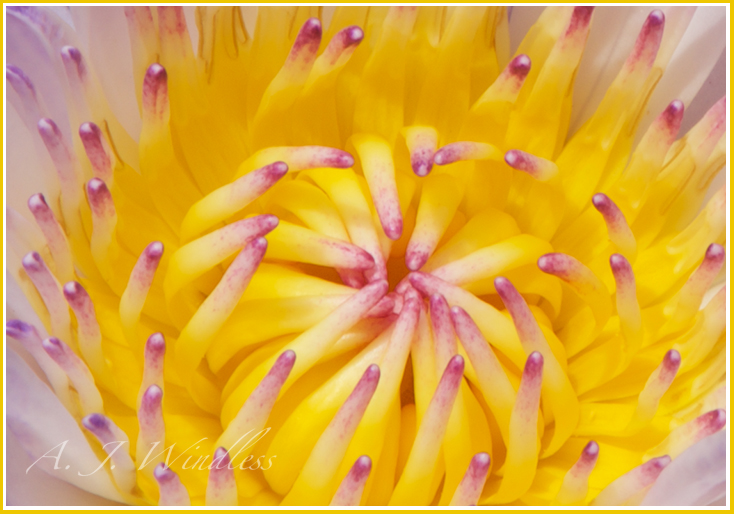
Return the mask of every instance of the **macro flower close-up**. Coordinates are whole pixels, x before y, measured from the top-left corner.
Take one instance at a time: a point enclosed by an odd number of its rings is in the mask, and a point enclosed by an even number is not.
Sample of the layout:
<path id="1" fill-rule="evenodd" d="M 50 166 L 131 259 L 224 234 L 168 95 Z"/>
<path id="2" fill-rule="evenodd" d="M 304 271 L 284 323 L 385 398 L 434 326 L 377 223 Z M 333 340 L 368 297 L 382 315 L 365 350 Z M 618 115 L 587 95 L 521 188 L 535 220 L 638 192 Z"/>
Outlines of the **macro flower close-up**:
<path id="1" fill-rule="evenodd" d="M 6 7 L 5 321 L 6 505 L 269 506 L 673 506 L 728 505 L 727 204 L 726 6 L 697 6 L 203 6 Z"/>

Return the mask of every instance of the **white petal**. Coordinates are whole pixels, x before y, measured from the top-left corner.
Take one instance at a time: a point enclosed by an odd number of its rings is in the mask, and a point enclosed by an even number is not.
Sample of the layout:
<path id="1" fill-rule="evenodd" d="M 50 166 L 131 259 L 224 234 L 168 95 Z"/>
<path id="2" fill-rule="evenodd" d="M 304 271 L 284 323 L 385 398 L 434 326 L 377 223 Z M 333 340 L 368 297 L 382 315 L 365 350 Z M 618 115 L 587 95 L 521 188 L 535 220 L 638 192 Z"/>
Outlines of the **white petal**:
<path id="1" fill-rule="evenodd" d="M 115 506 L 120 504 L 111 501 L 78 488 L 62 480 L 57 479 L 36 467 L 31 468 L 27 475 L 24 471 L 32 464 L 33 460 L 24 450 L 12 432 L 8 432 L 5 448 L 6 466 L 6 502 L 8 506 Z"/>
<path id="2" fill-rule="evenodd" d="M 594 11 L 591 30 L 578 71 L 574 87 L 573 110 L 570 128 L 570 134 L 574 133 L 583 123 L 592 116 L 631 51 L 638 34 L 646 18 L 653 8 L 648 6 L 643 7 L 597 6 Z"/>
<path id="3" fill-rule="evenodd" d="M 540 6 L 512 6 L 509 15 L 509 22 L 510 44 L 511 52 L 514 54 L 528 31 L 536 21 L 545 8 Z"/>
<path id="4" fill-rule="evenodd" d="M 133 65 L 129 35 L 123 7 L 113 6 L 97 6 L 95 7 L 72 7 L 71 12 L 80 41 L 82 53 L 92 67 L 113 113 L 131 137 L 137 141 L 140 132 L 141 122 L 135 91 L 142 88 L 142 84 L 135 84 L 132 72 Z"/>
<path id="5" fill-rule="evenodd" d="M 644 506 L 698 506 L 707 505 L 720 499 L 726 492 L 726 449 L 727 431 L 723 430 L 700 441 L 682 453 L 665 468 L 640 504 Z"/>
<path id="6" fill-rule="evenodd" d="M 674 53 L 663 76 L 651 97 L 646 115 L 642 118 L 640 126 L 643 131 L 661 111 L 674 99 L 679 99 L 688 107 L 710 74 L 725 47 L 726 37 L 726 7 L 699 6 L 696 10 L 695 14 Z M 714 98 L 700 107 L 701 111 L 685 113 L 684 125 L 690 128 L 718 98 Z"/>
<path id="7" fill-rule="evenodd" d="M 68 118 L 63 84 L 65 80 L 61 59 L 58 51 L 64 44 L 76 44 L 69 26 L 64 23 L 53 13 L 36 7 L 6 8 L 6 39 L 9 43 L 6 47 L 6 63 L 18 66 L 28 75 L 39 93 L 50 117 L 57 123 L 66 138 L 70 140 L 71 133 L 68 123 Z"/>
<path id="8" fill-rule="evenodd" d="M 7 389 L 6 418 L 6 426 L 17 438 L 22 447 L 30 454 L 32 462 L 40 459 L 34 466 L 91 493 L 97 494 L 113 501 L 123 501 L 105 469 L 84 477 L 78 474 L 89 474 L 99 467 L 100 461 L 93 452 L 77 423 L 49 389 L 14 351 L 6 351 L 6 385 Z M 47 453 L 54 456 L 60 455 L 58 461 L 54 458 L 39 458 Z M 60 469 L 53 469 L 57 462 Z M 64 441 L 63 451 L 59 452 Z"/>

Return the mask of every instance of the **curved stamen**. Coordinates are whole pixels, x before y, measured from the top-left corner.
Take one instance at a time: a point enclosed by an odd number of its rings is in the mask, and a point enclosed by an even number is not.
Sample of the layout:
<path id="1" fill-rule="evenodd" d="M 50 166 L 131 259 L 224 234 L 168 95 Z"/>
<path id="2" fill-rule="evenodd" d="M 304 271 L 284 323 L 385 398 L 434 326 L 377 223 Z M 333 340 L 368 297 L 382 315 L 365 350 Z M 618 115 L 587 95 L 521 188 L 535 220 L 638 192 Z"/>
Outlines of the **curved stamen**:
<path id="1" fill-rule="evenodd" d="M 440 453 L 442 440 L 445 434 L 452 408 L 463 377 L 464 365 L 464 359 L 459 355 L 455 355 L 449 362 L 441 378 L 416 435 L 412 448 L 402 474 L 394 490 L 389 502 L 390 506 L 399 505 L 429 504 L 431 491 L 430 483 L 435 465 Z"/>
<path id="2" fill-rule="evenodd" d="M 163 392 L 161 388 L 156 385 L 151 385 L 142 396 L 138 410 L 138 417 L 139 431 L 136 449 L 136 461 L 138 468 L 150 473 L 152 466 L 162 462 L 164 452 L 162 448 L 165 443 L 165 425 L 162 412 L 162 402 Z"/>
<path id="3" fill-rule="evenodd" d="M 372 364 L 365 371 L 356 386 L 321 435 L 300 472 L 299 476 L 293 487 L 284 500 L 284 505 L 298 504 L 302 502 L 301 495 L 306 494 L 310 503 L 317 503 L 328 500 L 328 496 L 322 499 L 324 493 L 329 492 L 329 487 L 338 470 L 354 434 L 357 429 L 378 385 L 380 374 L 380 369 L 376 364 Z M 315 502 L 314 496 L 320 499 Z"/>
<path id="4" fill-rule="evenodd" d="M 369 477 L 372 465 L 371 459 L 368 456 L 364 455 L 357 459 L 352 467 L 346 476 L 342 481 L 330 504 L 331 507 L 346 506 L 360 506 L 361 500 L 366 482 Z"/>
<path id="5" fill-rule="evenodd" d="M 74 312 L 77 322 L 77 341 L 83 357 L 92 370 L 99 375 L 104 375 L 107 368 L 102 351 L 102 336 L 99 324 L 97 320 L 94 305 L 86 290 L 78 282 L 72 281 L 64 285 L 63 294 Z"/>
<path id="6" fill-rule="evenodd" d="M 278 225 L 279 221 L 277 217 L 269 214 L 264 214 L 231 223 L 224 227 L 201 237 L 179 248 L 171 258 L 164 281 L 164 290 L 167 298 L 172 298 L 180 289 L 232 255 L 256 238 L 261 237 L 270 232 Z"/>
<path id="7" fill-rule="evenodd" d="M 604 489 L 591 503 L 592 506 L 604 506 L 623 505 L 635 495 L 654 483 L 657 478 L 666 466 L 671 462 L 671 458 L 667 455 L 649 461 L 635 468 L 617 479 Z"/>
<path id="8" fill-rule="evenodd" d="M 599 453 L 599 445 L 592 439 L 584 448 L 581 455 L 577 461 L 565 475 L 560 489 L 556 497 L 556 501 L 562 505 L 579 505 L 583 504 L 588 493 L 588 479 L 596 464 Z"/>
<path id="9" fill-rule="evenodd" d="M 636 409 L 630 422 L 624 431 L 627 434 L 632 435 L 636 433 L 651 421 L 657 411 L 660 400 L 672 383 L 675 378 L 681 363 L 681 357 L 679 352 L 673 349 L 666 353 L 661 363 L 653 372 L 648 379 L 643 389 L 639 395 Z"/>
<path id="10" fill-rule="evenodd" d="M 167 123 L 170 115 L 169 110 L 168 85 L 168 76 L 164 67 L 157 63 L 154 63 L 149 66 L 146 72 L 143 84 L 142 104 L 143 108 L 143 122 L 155 125 Z"/>
<path id="11" fill-rule="evenodd" d="M 412 171 L 419 177 L 424 177 L 428 175 L 432 169 L 434 153 L 436 152 L 438 141 L 438 133 L 432 126 L 416 126 L 406 127 L 403 132 L 410 155 Z"/>
<path id="12" fill-rule="evenodd" d="M 627 345 L 626 352 L 629 358 L 636 353 L 642 344 L 643 330 L 641 312 L 637 297 L 635 276 L 629 261 L 623 256 L 619 254 L 613 254 L 610 258 L 610 263 L 616 286 L 616 306 L 625 340 Z"/>
<path id="13" fill-rule="evenodd" d="M 190 498 L 187 490 L 176 473 L 166 466 L 165 463 L 162 462 L 155 467 L 153 474 L 158 484 L 160 495 L 158 505 L 163 506 L 189 507 L 191 504 Z"/>
<path id="14" fill-rule="evenodd" d="M 129 493 L 136 487 L 136 467 L 129 453 L 129 440 L 126 433 L 105 416 L 98 413 L 94 413 L 82 418 L 82 425 L 96 437 L 111 460 L 111 471 L 117 485 L 122 490 Z"/>
<path id="15" fill-rule="evenodd" d="M 93 257 L 99 268 L 109 276 L 113 273 L 110 257 L 117 244 L 115 236 L 117 221 L 117 214 L 112 196 L 107 186 L 102 180 L 95 178 L 87 182 L 86 189 L 88 202 L 91 209 L 93 227 L 90 245 Z"/>
<path id="16" fill-rule="evenodd" d="M 52 333 L 57 335 L 71 342 L 70 320 L 69 308 L 62 294 L 60 286 L 50 271 L 41 257 L 37 252 L 30 252 L 23 257 L 22 264 L 25 271 L 41 297 L 49 314 Z"/>
<path id="17" fill-rule="evenodd" d="M 397 240 L 402 236 L 403 222 L 395 175 L 395 171 L 391 147 L 388 142 L 378 136 L 358 134 L 353 136 L 351 140 L 359 155 L 365 178 L 368 184 L 373 203 L 377 212 L 385 234 L 392 240 Z"/>
<path id="18" fill-rule="evenodd" d="M 278 357 L 266 375 L 248 398 L 237 414 L 228 425 L 217 441 L 216 445 L 224 448 L 231 452 L 239 442 L 247 443 L 245 436 L 252 437 L 263 429 L 272 408 L 296 361 L 296 353 L 291 350 L 287 350 Z"/>
<path id="19" fill-rule="evenodd" d="M 702 439 L 711 435 L 724 428 L 726 424 L 726 411 L 722 409 L 717 409 L 708 412 L 675 429 L 659 444 L 654 448 L 648 451 L 643 459 L 646 460 L 653 456 L 662 455 L 667 455 L 674 459 L 686 450 Z"/>
<path id="20" fill-rule="evenodd" d="M 154 333 L 148 339 L 145 345 L 144 354 L 144 360 L 143 377 L 139 391 L 137 405 L 139 410 L 142 405 L 142 401 L 146 391 L 154 384 L 163 391 L 164 383 L 164 361 L 166 346 L 164 335 L 160 333 Z"/>
<path id="21" fill-rule="evenodd" d="M 506 460 L 504 466 L 504 475 L 498 491 L 488 500 L 492 503 L 506 503 L 515 500 L 527 491 L 532 483 L 537 468 L 538 454 L 538 417 L 544 360 L 542 355 L 536 351 L 529 355 L 524 368 L 515 403 L 510 420 L 509 441 Z"/>
<path id="22" fill-rule="evenodd" d="M 188 241 L 218 223 L 237 213 L 259 197 L 281 179 L 288 171 L 288 167 L 285 162 L 277 161 L 251 172 L 214 191 L 193 205 L 187 213 L 181 227 L 181 237 L 182 241 Z"/>
<path id="23" fill-rule="evenodd" d="M 235 480 L 234 471 L 231 465 L 231 460 L 226 448 L 219 447 L 215 450 L 213 462 L 210 468 L 206 493 L 206 506 L 237 506 L 238 502 L 237 488 Z"/>
<path id="24" fill-rule="evenodd" d="M 51 253 L 56 269 L 55 269 L 58 279 L 62 281 L 68 281 L 73 279 L 75 275 L 72 256 L 68 240 L 63 228 L 54 214 L 48 205 L 44 197 L 40 192 L 28 198 L 28 207 L 42 232 Z"/>
<path id="25" fill-rule="evenodd" d="M 490 457 L 488 453 L 481 452 L 475 455 L 471 461 L 464 477 L 454 493 L 449 506 L 472 506 L 477 505 L 485 483 L 487 478 L 490 464 Z"/>
<path id="26" fill-rule="evenodd" d="M 219 406 L 219 398 L 214 398 L 195 385 L 194 374 L 209 348 L 214 337 L 232 313 L 250 282 L 264 256 L 267 249 L 267 241 L 261 237 L 250 242 L 237 256 L 227 269 L 218 284 L 200 306 L 181 332 L 176 344 L 176 366 L 181 377 L 189 377 L 186 381 L 187 388 L 199 406 L 210 412 L 217 414 Z"/>
<path id="27" fill-rule="evenodd" d="M 712 243 L 707 249 L 703 261 L 693 273 L 677 295 L 675 309 L 670 317 L 670 321 L 676 326 L 682 326 L 694 316 L 699 309 L 705 295 L 720 272 L 725 262 L 725 249 L 720 244 Z"/>
<path id="28" fill-rule="evenodd" d="M 82 142 L 87 156 L 95 172 L 95 177 L 99 178 L 105 182 L 111 184 L 113 179 L 113 160 L 108 146 L 106 141 L 103 137 L 100 129 L 95 123 L 89 122 L 84 122 L 79 129 L 79 136 Z"/>
<path id="29" fill-rule="evenodd" d="M 525 172 L 537 180 L 544 182 L 548 181 L 558 175 L 558 167 L 554 162 L 531 154 L 520 150 L 508 150 L 504 156 L 504 160 L 507 165 L 517 170 Z"/>
<path id="30" fill-rule="evenodd" d="M 493 160 L 498 161 L 502 159 L 502 155 L 498 148 L 493 145 L 486 143 L 467 141 L 462 141 L 449 144 L 442 147 L 436 151 L 433 158 L 433 162 L 437 165 L 442 166 L 461 161 L 478 160 Z"/>
<path id="31" fill-rule="evenodd" d="M 67 345 L 57 338 L 52 337 L 43 341 L 42 344 L 43 348 L 46 352 L 66 374 L 69 380 L 78 394 L 81 408 L 82 414 L 86 415 L 100 412 L 104 412 L 103 402 L 100 394 L 94 382 L 94 378 L 86 365 Z"/>
<path id="32" fill-rule="evenodd" d="M 164 251 L 164 245 L 160 242 L 156 241 L 149 244 L 140 255 L 131 273 L 125 290 L 120 298 L 119 308 L 120 320 L 127 337 L 133 348 L 138 348 L 136 328 L 150 288 Z"/>
<path id="33" fill-rule="evenodd" d="M 602 193 L 598 193 L 592 197 L 592 204 L 602 215 L 606 224 L 609 237 L 611 241 L 626 258 L 633 262 L 635 261 L 637 254 L 637 243 L 635 237 L 630 228 L 623 213 L 611 199 L 606 195 Z"/>

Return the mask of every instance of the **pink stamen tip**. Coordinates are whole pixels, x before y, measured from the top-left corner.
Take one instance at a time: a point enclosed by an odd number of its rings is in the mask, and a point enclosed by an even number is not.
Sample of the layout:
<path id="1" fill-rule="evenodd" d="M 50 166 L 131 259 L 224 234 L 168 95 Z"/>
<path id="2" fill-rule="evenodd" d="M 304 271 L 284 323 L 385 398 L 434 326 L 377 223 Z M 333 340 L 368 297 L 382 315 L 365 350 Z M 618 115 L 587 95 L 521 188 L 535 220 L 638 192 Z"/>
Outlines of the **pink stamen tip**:
<path id="1" fill-rule="evenodd" d="M 81 284 L 75 281 L 67 282 L 63 287 L 63 293 L 68 302 L 74 307 L 81 307 L 84 302 L 89 299 L 89 297 L 86 291 Z"/>
<path id="2" fill-rule="evenodd" d="M 90 180 L 87 184 L 87 190 L 90 195 L 97 195 L 102 194 L 108 190 L 106 184 L 100 179 L 95 178 Z"/>
<path id="3" fill-rule="evenodd" d="M 681 361 L 681 356 L 679 352 L 674 349 L 670 349 L 665 355 L 663 361 L 663 369 L 664 373 L 669 374 L 675 375 L 680 367 Z"/>
<path id="4" fill-rule="evenodd" d="M 150 80 L 156 83 L 167 80 L 167 73 L 164 67 L 157 63 L 152 63 L 148 68 L 146 72 L 146 81 Z"/>
<path id="5" fill-rule="evenodd" d="M 16 86 L 21 86 L 22 81 L 23 86 L 29 90 L 35 98 L 35 88 L 32 82 L 28 76 L 18 67 L 13 65 L 12 65 L 6 65 L 6 78 L 17 91 L 18 87 Z"/>
<path id="6" fill-rule="evenodd" d="M 570 34 L 576 31 L 585 29 L 589 24 L 592 14 L 594 10 L 594 6 L 576 6 L 574 9 L 567 33 Z"/>
<path id="7" fill-rule="evenodd" d="M 489 467 L 491 460 L 490 455 L 485 452 L 480 452 L 473 457 L 470 465 L 476 476 L 483 476 L 487 471 Z"/>
<path id="8" fill-rule="evenodd" d="M 295 40 L 289 55 L 289 59 L 297 58 L 305 50 L 311 54 L 315 54 L 320 43 L 322 32 L 322 28 L 320 20 L 317 18 L 309 18 L 301 28 Z"/>
<path id="9" fill-rule="evenodd" d="M 527 359 L 524 370 L 524 375 L 527 375 L 529 377 L 534 377 L 540 375 L 542 372 L 544 361 L 542 354 L 536 351 L 530 354 Z"/>
<path id="10" fill-rule="evenodd" d="M 355 480 L 356 481 L 361 481 L 364 477 L 370 473 L 372 465 L 371 457 L 364 455 L 358 458 L 352 468 L 350 472 Z"/>
<path id="11" fill-rule="evenodd" d="M 420 269 L 427 261 L 429 257 L 428 251 L 420 250 L 415 250 L 406 254 L 406 266 L 412 271 L 416 271 Z"/>
<path id="12" fill-rule="evenodd" d="M 260 251 L 263 252 L 267 249 L 267 240 L 263 237 L 259 237 L 255 239 L 249 244 L 250 244 L 252 248 Z"/>
<path id="13" fill-rule="evenodd" d="M 166 466 L 164 462 L 160 462 L 154 469 L 154 476 L 158 483 L 166 483 L 173 479 L 177 476 L 176 473 Z"/>
<path id="14" fill-rule="evenodd" d="M 610 256 L 610 264 L 612 271 L 616 278 L 627 278 L 628 274 L 632 273 L 632 269 L 629 262 L 623 255 L 619 254 L 614 254 Z"/>
<path id="15" fill-rule="evenodd" d="M 61 142 L 61 133 L 58 127 L 54 121 L 48 118 L 42 118 L 37 125 L 38 130 L 46 145 L 55 146 Z"/>
<path id="16" fill-rule="evenodd" d="M 261 169 L 264 173 L 275 180 L 282 178 L 288 171 L 288 167 L 286 163 L 282 161 L 277 161 L 262 168 Z"/>
<path id="17" fill-rule="evenodd" d="M 70 46 L 64 46 L 61 50 L 61 55 L 65 58 L 74 60 L 78 64 L 80 63 L 82 58 L 81 53 L 77 48 Z"/>
<path id="18" fill-rule="evenodd" d="M 566 264 L 568 259 L 567 256 L 561 253 L 551 253 L 541 256 L 536 263 L 541 271 L 551 274 L 555 274 L 560 272 L 566 268 Z"/>
<path id="19" fill-rule="evenodd" d="M 162 333 L 158 332 L 151 335 L 146 342 L 146 353 L 150 352 L 157 354 L 165 352 L 165 339 Z"/>
<path id="20" fill-rule="evenodd" d="M 648 23 L 653 26 L 657 26 L 663 24 L 665 21 L 665 16 L 663 12 L 659 9 L 655 9 L 648 15 L 647 20 Z"/>
<path id="21" fill-rule="evenodd" d="M 43 262 L 38 252 L 30 252 L 23 257 L 22 262 L 23 267 L 27 271 L 40 271 L 43 266 Z"/>
<path id="22" fill-rule="evenodd" d="M 518 78 L 524 78 L 529 72 L 531 68 L 531 60 L 528 56 L 524 54 L 520 54 L 511 61 L 509 65 L 509 70 L 512 75 Z"/>
<path id="23" fill-rule="evenodd" d="M 141 408 L 145 410 L 153 409 L 157 407 L 160 403 L 162 399 L 163 393 L 162 389 L 156 385 L 150 385 L 143 395 Z"/>
<path id="24" fill-rule="evenodd" d="M 387 221 L 383 226 L 384 231 L 388 238 L 392 240 L 398 240 L 402 236 L 403 226 L 403 222 L 402 218 L 398 217 Z"/>
<path id="25" fill-rule="evenodd" d="M 5 325 L 6 329 L 6 334 L 10 337 L 17 339 L 24 337 L 26 337 L 30 334 L 35 331 L 33 326 L 24 322 L 20 320 L 15 319 L 13 320 L 8 320 Z"/>
<path id="26" fill-rule="evenodd" d="M 589 459 L 594 458 L 594 459 L 598 456 L 599 452 L 599 444 L 595 441 L 591 440 L 584 448 L 582 454 L 582 458 L 586 458 Z"/>
<path id="27" fill-rule="evenodd" d="M 681 101 L 676 99 L 669 104 L 664 112 L 668 118 L 673 119 L 679 122 L 682 118 L 685 110 L 684 103 Z"/>
<path id="28" fill-rule="evenodd" d="M 465 363 L 463 357 L 460 355 L 456 355 L 452 357 L 447 366 L 445 372 L 445 374 L 453 376 L 454 375 L 462 375 L 464 370 Z"/>
<path id="29" fill-rule="evenodd" d="M 296 359 L 296 353 L 292 350 L 287 350 L 279 355 L 268 374 L 277 375 L 281 377 L 283 382 L 284 382 L 294 366 Z"/>
<path id="30" fill-rule="evenodd" d="M 509 299 L 512 294 L 517 293 L 516 289 L 512 283 L 508 279 L 504 277 L 497 277 L 494 281 L 494 285 L 496 290 L 503 300 L 504 303 L 505 297 Z"/>
<path id="31" fill-rule="evenodd" d="M 708 434 L 711 434 L 716 432 L 725 426 L 726 422 L 726 411 L 723 409 L 716 409 L 708 412 L 699 417 L 698 420 L 699 425 L 703 431 Z"/>
<path id="32" fill-rule="evenodd" d="M 231 462 L 231 459 L 227 450 L 223 447 L 220 447 L 215 450 L 214 457 L 214 465 L 213 469 L 220 470 L 227 469 Z"/>
<path id="33" fill-rule="evenodd" d="M 43 194 L 37 193 L 30 197 L 27 203 L 29 210 L 34 214 L 44 213 L 50 210 Z"/>
<path id="34" fill-rule="evenodd" d="M 366 317 L 374 317 L 378 318 L 387 316 L 393 312 L 395 305 L 395 296 L 392 292 L 391 294 L 385 296 L 367 313 Z"/>
<path id="35" fill-rule="evenodd" d="M 160 242 L 156 241 L 151 243 L 145 248 L 144 252 L 148 258 L 154 260 L 158 260 L 162 257 L 164 249 L 164 245 Z"/>
<path id="36" fill-rule="evenodd" d="M 346 28 L 342 31 L 344 35 L 347 45 L 355 44 L 361 42 L 364 37 L 364 31 L 358 26 L 352 26 Z"/>
<path id="37" fill-rule="evenodd" d="M 355 162 L 354 157 L 349 153 L 345 151 L 339 150 L 335 150 L 331 156 L 326 159 L 326 163 L 329 167 L 340 168 L 348 168 L 353 166 Z"/>
<path id="38" fill-rule="evenodd" d="M 437 150 L 433 157 L 433 162 L 437 165 L 445 165 L 450 164 L 458 160 L 458 153 L 449 144 Z"/>
<path id="39" fill-rule="evenodd" d="M 605 194 L 601 193 L 596 193 L 592 198 L 592 203 L 597 210 L 602 213 L 605 214 L 609 213 L 613 203 Z"/>
<path id="40" fill-rule="evenodd" d="M 64 344 L 59 339 L 54 337 L 50 337 L 42 342 L 42 346 L 47 353 L 52 356 L 61 356 L 64 352 Z"/>
<path id="41" fill-rule="evenodd" d="M 317 17 L 313 17 L 306 20 L 300 32 L 311 37 L 320 37 L 322 32 L 322 27 L 321 22 Z"/>
<path id="42" fill-rule="evenodd" d="M 653 482 L 659 475 L 662 471 L 672 461 L 671 456 L 665 455 L 660 457 L 652 459 L 640 466 L 640 470 L 643 480 L 648 484 Z"/>
<path id="43" fill-rule="evenodd" d="M 378 381 L 380 377 L 380 367 L 376 364 L 371 364 L 366 370 L 363 375 L 363 378 L 368 381 Z"/>
<path id="44" fill-rule="evenodd" d="M 103 415 L 98 413 L 94 413 L 87 416 L 82 419 L 82 425 L 88 430 L 94 434 L 99 437 L 109 432 L 109 424 L 107 418 Z"/>
<path id="45" fill-rule="evenodd" d="M 725 251 L 724 247 L 716 243 L 712 243 L 707 249 L 705 256 L 706 260 L 717 261 L 722 261 L 725 256 Z"/>

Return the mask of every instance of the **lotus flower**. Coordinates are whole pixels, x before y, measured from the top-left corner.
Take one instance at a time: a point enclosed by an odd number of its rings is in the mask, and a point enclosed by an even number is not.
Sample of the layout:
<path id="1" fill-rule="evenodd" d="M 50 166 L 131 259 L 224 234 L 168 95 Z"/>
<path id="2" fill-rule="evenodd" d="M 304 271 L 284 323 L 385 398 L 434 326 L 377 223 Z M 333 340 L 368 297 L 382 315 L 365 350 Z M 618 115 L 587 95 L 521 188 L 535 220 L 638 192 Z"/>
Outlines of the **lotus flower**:
<path id="1" fill-rule="evenodd" d="M 13 342 L 6 356 L 9 499 L 10 503 L 88 503 L 108 501 L 142 505 L 705 505 L 725 493 L 726 293 L 723 287 L 726 194 L 716 175 L 726 162 L 726 104 L 709 98 L 723 89 L 723 8 L 627 8 L 381 7 L 261 7 L 250 24 L 248 7 L 7 8 L 8 169 L 6 333 Z M 78 488 L 63 497 L 58 478 Z"/>

